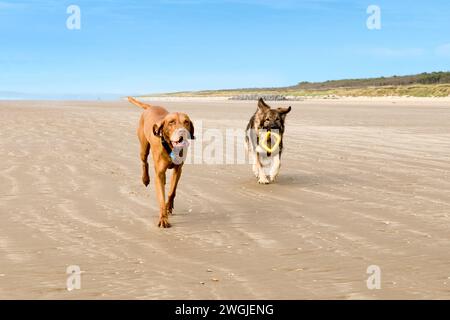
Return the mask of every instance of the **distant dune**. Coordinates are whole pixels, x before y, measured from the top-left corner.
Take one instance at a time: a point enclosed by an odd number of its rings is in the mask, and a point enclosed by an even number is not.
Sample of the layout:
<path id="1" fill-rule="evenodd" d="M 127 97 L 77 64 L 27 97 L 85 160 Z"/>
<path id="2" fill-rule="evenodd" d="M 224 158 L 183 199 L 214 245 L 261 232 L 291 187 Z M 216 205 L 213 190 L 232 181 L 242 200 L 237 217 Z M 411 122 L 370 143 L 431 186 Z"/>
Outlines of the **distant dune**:
<path id="1" fill-rule="evenodd" d="M 196 91 L 190 91 L 156 94 L 144 95 L 143 97 L 165 96 L 176 97 L 227 97 L 237 99 L 248 100 L 249 95 L 287 97 L 291 100 L 295 100 L 296 97 L 377 97 L 401 96 L 422 97 L 446 97 L 450 96 L 450 72 L 434 72 L 414 75 L 385 77 L 362 79 L 356 79 L 334 80 L 322 82 L 301 82 L 294 86 L 274 88 L 254 88 Z M 284 100 L 279 98 L 273 100 Z"/>

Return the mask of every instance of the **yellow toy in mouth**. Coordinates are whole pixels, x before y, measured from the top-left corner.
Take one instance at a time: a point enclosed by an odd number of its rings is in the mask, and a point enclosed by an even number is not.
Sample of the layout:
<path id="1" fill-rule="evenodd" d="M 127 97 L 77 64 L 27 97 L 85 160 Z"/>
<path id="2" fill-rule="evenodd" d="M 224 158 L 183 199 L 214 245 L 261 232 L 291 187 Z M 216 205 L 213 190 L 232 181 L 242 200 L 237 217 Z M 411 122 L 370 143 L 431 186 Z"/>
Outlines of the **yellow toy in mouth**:
<path id="1" fill-rule="evenodd" d="M 265 133 L 261 133 L 260 141 L 259 145 L 265 150 L 270 153 L 272 153 L 277 149 L 281 142 L 281 136 L 277 133 L 276 133 L 268 131 Z M 267 143 L 272 136 L 275 137 L 275 144 L 270 148 L 267 144 Z"/>

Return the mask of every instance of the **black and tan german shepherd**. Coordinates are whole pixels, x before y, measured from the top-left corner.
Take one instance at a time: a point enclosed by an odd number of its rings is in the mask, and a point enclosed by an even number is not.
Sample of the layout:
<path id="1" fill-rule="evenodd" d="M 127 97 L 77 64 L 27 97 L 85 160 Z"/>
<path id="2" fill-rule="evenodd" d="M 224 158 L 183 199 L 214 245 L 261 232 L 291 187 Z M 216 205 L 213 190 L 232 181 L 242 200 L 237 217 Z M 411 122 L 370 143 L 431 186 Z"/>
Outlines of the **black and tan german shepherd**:
<path id="1" fill-rule="evenodd" d="M 258 102 L 258 106 L 257 110 L 248 123 L 246 131 L 246 142 L 249 153 L 253 160 L 253 172 L 258 179 L 258 183 L 263 184 L 268 184 L 275 181 L 278 175 L 281 163 L 281 156 L 283 148 L 283 137 L 285 129 L 285 123 L 286 115 L 291 111 L 291 107 L 273 109 L 261 98 Z"/>

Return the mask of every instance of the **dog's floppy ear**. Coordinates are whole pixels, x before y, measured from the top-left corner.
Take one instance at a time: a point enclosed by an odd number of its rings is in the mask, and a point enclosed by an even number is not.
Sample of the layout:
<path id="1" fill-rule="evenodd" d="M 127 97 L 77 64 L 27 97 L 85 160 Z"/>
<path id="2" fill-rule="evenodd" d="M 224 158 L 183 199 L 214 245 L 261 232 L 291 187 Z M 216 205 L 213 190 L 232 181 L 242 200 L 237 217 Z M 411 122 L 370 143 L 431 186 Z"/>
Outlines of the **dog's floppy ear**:
<path id="1" fill-rule="evenodd" d="M 189 129 L 190 136 L 190 139 L 193 140 L 195 140 L 196 139 L 194 133 L 194 126 L 192 121 L 190 119 L 189 122 L 190 131 Z"/>
<path id="2" fill-rule="evenodd" d="M 262 98 L 261 97 L 258 101 L 258 110 L 262 111 L 263 112 L 270 110 L 270 106 L 266 104 Z"/>
<path id="3" fill-rule="evenodd" d="M 158 123 L 154 124 L 153 129 L 153 134 L 156 136 L 160 137 L 162 136 L 162 132 L 164 125 L 165 121 L 164 120 Z"/>

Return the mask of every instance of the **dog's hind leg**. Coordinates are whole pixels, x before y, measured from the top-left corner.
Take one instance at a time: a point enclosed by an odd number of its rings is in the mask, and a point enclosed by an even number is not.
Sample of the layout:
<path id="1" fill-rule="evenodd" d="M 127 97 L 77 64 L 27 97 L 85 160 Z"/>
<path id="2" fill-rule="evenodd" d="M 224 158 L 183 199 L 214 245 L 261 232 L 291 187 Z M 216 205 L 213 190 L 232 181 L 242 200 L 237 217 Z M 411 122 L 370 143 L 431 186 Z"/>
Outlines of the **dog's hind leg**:
<path id="1" fill-rule="evenodd" d="M 147 187 L 149 185 L 150 181 L 149 172 L 148 173 L 149 168 L 148 161 L 148 157 L 150 149 L 150 145 L 147 141 L 147 143 L 143 145 L 141 145 L 141 153 L 142 169 L 143 171 L 142 176 L 142 180 L 143 184 Z"/>
<path id="2" fill-rule="evenodd" d="M 139 130 L 138 134 L 140 142 L 141 148 L 140 152 L 140 156 L 142 164 L 142 180 L 143 184 L 147 187 L 149 185 L 150 181 L 149 172 L 148 157 L 150 150 L 150 145 L 146 138 L 141 130 Z"/>

